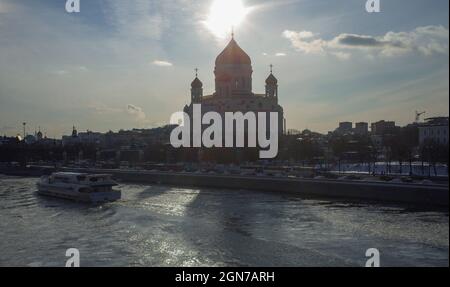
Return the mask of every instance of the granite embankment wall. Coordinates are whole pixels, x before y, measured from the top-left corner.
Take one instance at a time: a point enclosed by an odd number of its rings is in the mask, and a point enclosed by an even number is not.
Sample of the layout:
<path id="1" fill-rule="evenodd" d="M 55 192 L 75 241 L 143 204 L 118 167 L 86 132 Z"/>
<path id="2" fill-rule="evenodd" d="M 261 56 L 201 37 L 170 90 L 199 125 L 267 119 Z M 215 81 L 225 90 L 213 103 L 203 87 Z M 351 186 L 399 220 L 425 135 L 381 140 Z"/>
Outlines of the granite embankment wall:
<path id="1" fill-rule="evenodd" d="M 141 171 L 129 170 L 119 170 L 68 168 L 64 168 L 59 171 L 94 173 L 104 173 L 111 174 L 117 179 L 124 182 L 148 184 L 160 184 L 189 187 L 245 190 L 251 190 L 279 192 L 297 195 L 306 198 L 339 199 L 357 201 L 374 201 L 438 207 L 449 208 L 449 185 L 428 185 L 404 183 L 377 182 L 350 180 L 306 179 L 296 178 L 287 178 L 229 175 L 221 175 L 186 173 Z M 22 176 L 37 176 L 54 172 L 53 167 L 39 170 L 0 170 L 0 173 Z"/>
<path id="2" fill-rule="evenodd" d="M 394 183 L 359 181 L 341 180 L 311 179 L 287 178 L 223 175 L 198 174 L 188 173 L 153 172 L 105 170 L 97 170 L 71 170 L 75 171 L 113 174 L 118 179 L 122 181 L 127 182 L 150 184 L 162 184 L 178 186 L 199 187 L 216 188 L 221 189 L 253 190 L 288 193 L 297 195 L 301 197 L 314 198 L 327 198 L 346 199 L 368 201 L 375 201 L 421 205 L 448 207 L 449 203 L 449 190 L 448 185 L 426 185 L 402 183 Z"/>

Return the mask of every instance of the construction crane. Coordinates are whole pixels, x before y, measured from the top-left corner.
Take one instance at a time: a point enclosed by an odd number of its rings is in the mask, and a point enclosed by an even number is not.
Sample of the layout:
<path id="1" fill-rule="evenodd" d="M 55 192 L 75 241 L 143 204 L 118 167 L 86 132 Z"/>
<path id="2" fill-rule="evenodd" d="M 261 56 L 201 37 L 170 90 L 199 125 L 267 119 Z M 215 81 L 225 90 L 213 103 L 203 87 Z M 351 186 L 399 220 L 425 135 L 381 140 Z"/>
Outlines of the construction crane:
<path id="1" fill-rule="evenodd" d="M 415 121 L 417 124 L 420 120 L 420 117 L 426 113 L 425 111 L 421 112 L 416 111 L 415 114 Z"/>

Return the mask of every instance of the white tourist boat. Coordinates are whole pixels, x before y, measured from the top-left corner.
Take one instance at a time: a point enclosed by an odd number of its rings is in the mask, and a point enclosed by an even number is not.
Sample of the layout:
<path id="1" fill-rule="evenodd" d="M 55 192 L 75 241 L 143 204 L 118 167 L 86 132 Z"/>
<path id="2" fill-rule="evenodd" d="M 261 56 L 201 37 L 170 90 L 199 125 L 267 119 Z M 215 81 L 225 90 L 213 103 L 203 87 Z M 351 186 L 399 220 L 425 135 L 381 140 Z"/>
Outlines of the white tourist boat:
<path id="1" fill-rule="evenodd" d="M 103 174 L 90 174 L 78 173 L 58 172 L 48 176 L 43 176 L 37 184 L 38 190 L 38 194 L 55 197 L 73 200 L 77 201 L 94 203 L 114 201 L 121 199 L 121 191 L 112 189 L 113 187 L 118 185 L 111 177 L 111 175 Z"/>

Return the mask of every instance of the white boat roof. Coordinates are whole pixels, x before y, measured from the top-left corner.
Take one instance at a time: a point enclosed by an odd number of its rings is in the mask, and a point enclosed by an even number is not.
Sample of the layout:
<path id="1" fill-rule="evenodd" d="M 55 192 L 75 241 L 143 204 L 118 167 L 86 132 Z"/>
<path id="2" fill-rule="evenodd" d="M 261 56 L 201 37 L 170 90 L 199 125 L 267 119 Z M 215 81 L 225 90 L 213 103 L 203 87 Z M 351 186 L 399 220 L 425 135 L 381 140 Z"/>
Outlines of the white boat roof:
<path id="1" fill-rule="evenodd" d="M 57 172 L 52 174 L 54 176 L 84 176 L 89 175 L 84 173 L 67 172 Z"/>
<path id="2" fill-rule="evenodd" d="M 109 177 L 112 175 L 108 174 L 91 174 L 85 173 L 67 172 L 57 172 L 52 174 L 54 176 L 72 177 L 82 176 L 91 177 Z"/>

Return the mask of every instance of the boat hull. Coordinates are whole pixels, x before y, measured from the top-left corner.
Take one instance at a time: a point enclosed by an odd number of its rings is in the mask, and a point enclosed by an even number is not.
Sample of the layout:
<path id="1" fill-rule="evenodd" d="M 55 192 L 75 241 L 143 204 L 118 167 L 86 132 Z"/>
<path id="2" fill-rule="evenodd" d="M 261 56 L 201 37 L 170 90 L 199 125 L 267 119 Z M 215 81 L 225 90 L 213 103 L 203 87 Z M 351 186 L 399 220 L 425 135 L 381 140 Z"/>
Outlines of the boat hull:
<path id="1" fill-rule="evenodd" d="M 79 192 L 77 188 L 58 186 L 46 184 L 39 183 L 37 184 L 38 190 L 38 194 L 46 196 L 53 197 L 75 201 L 82 202 L 91 203 L 95 203 L 108 202 L 115 201 L 121 199 L 121 191 L 115 190 L 100 192 L 85 193 Z"/>

